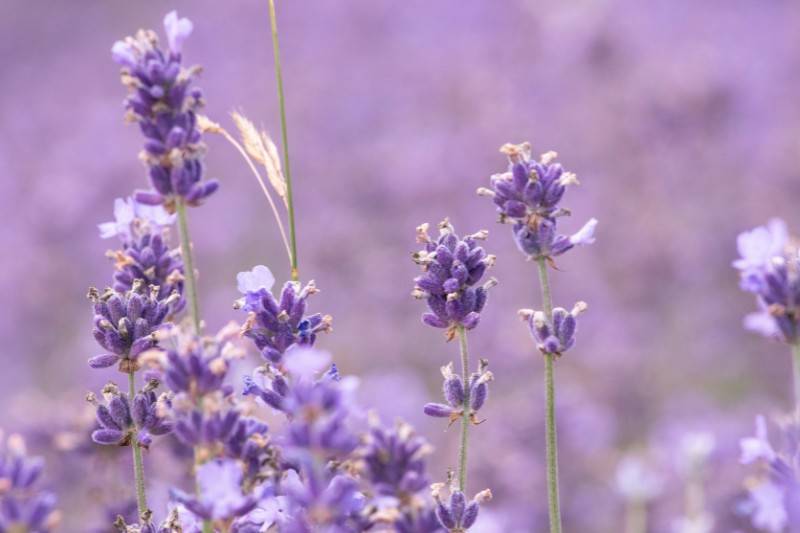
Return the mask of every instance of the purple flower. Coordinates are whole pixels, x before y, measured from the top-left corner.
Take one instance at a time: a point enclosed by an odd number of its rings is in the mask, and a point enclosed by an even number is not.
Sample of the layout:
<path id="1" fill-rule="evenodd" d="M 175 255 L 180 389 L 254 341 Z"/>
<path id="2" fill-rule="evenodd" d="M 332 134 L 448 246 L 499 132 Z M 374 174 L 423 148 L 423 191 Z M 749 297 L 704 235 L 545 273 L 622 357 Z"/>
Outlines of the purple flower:
<path id="1" fill-rule="evenodd" d="M 528 323 L 532 336 L 536 340 L 538 349 L 544 354 L 553 354 L 559 356 L 574 346 L 577 326 L 577 316 L 588 309 L 586 302 L 577 302 L 571 311 L 559 307 L 554 309 L 552 321 L 548 320 L 544 312 L 527 309 L 521 309 L 518 313 L 523 320 Z"/>
<path id="2" fill-rule="evenodd" d="M 737 248 L 741 257 L 733 262 L 733 266 L 741 271 L 749 271 L 753 269 L 760 269 L 768 265 L 774 257 L 782 257 L 789 238 L 786 223 L 779 219 L 771 219 L 768 224 L 740 234 L 737 239 Z"/>
<path id="3" fill-rule="evenodd" d="M 464 492 L 451 488 L 449 501 L 445 502 L 442 494 L 446 485 L 442 483 L 437 483 L 431 486 L 432 495 L 436 503 L 436 514 L 442 527 L 453 533 L 462 533 L 470 529 L 476 522 L 481 504 L 488 502 L 492 499 L 492 492 L 487 489 L 476 494 L 472 500 L 467 502 Z"/>
<path id="4" fill-rule="evenodd" d="M 740 235 L 738 239 L 738 248 L 742 257 L 734 262 L 733 266 L 739 270 L 741 275 L 740 288 L 756 295 L 759 312 L 746 316 L 744 324 L 746 328 L 770 337 L 776 337 L 790 344 L 798 341 L 798 307 L 800 303 L 800 259 L 797 248 L 789 246 L 785 224 L 778 220 L 772 220 L 768 226 L 760 227 Z"/>
<path id="5" fill-rule="evenodd" d="M 469 386 L 466 388 L 461 377 L 453 372 L 452 362 L 440 369 L 443 376 L 443 393 L 446 403 L 427 403 L 422 410 L 429 416 L 441 418 L 449 418 L 451 424 L 463 416 L 465 407 L 468 407 L 468 416 L 471 422 L 476 425 L 481 423 L 477 418 L 477 414 L 486 402 L 489 392 L 488 384 L 494 379 L 492 372 L 488 371 L 488 363 L 485 359 L 481 359 L 476 372 L 472 373 L 469 378 Z"/>
<path id="6" fill-rule="evenodd" d="M 128 395 L 120 392 L 116 385 L 109 384 L 102 390 L 106 405 L 100 404 L 93 395 L 89 395 L 88 400 L 96 406 L 96 418 L 99 428 L 92 433 L 92 441 L 102 445 L 129 446 L 134 439 L 142 448 L 148 448 L 152 441 L 152 437 L 166 434 L 172 431 L 172 424 L 164 415 L 165 408 L 170 404 L 166 398 L 158 398 L 155 393 L 149 387 L 135 395 L 131 404 Z"/>
<path id="7" fill-rule="evenodd" d="M 242 327 L 242 334 L 252 340 L 260 351 L 265 360 L 277 363 L 281 362 L 286 351 L 293 346 L 313 346 L 319 333 L 331 331 L 332 318 L 328 315 L 314 314 L 306 316 L 307 298 L 318 292 L 312 280 L 303 288 L 296 282 L 288 282 L 284 285 L 279 301 L 269 292 L 274 279 L 266 267 L 257 266 L 250 272 L 242 272 L 237 276 L 238 288 L 245 296 L 237 302 L 236 307 L 248 312 L 248 318 Z"/>
<path id="8" fill-rule="evenodd" d="M 493 175 L 490 180 L 491 189 L 479 189 L 479 195 L 492 197 L 503 223 L 520 223 L 534 228 L 542 220 L 553 220 L 558 217 L 569 214 L 568 210 L 558 207 L 568 186 L 579 184 L 574 174 L 564 171 L 561 165 L 553 162 L 558 155 L 553 151 L 542 154 L 539 161 L 531 160 L 531 147 L 528 142 L 517 145 L 506 144 L 499 150 L 509 157 L 509 169 L 506 173 Z"/>
<path id="9" fill-rule="evenodd" d="M 176 199 L 180 198 L 189 205 L 197 205 L 217 190 L 219 183 L 215 180 L 203 181 L 203 166 L 201 160 L 205 150 L 197 124 L 197 113 L 203 104 L 201 91 L 192 85 L 200 69 L 184 69 L 180 52 L 184 41 L 191 32 L 192 24 L 186 19 L 179 19 L 173 11 L 164 19 L 170 50 L 169 54 L 160 48 L 154 32 L 141 31 L 134 37 L 115 43 L 112 49 L 112 58 L 123 67 L 122 82 L 131 90 L 126 102 L 129 119 L 138 122 L 145 139 L 143 158 L 148 168 L 152 191 L 137 191 L 135 197 L 139 202 L 152 205 L 162 205 L 170 212 L 174 212 Z"/>
<path id="10" fill-rule="evenodd" d="M 425 506 L 418 509 L 409 509 L 404 511 L 401 516 L 394 521 L 393 525 L 398 533 L 442 533 L 445 531 L 442 527 L 437 516 L 434 508 Z"/>
<path id="11" fill-rule="evenodd" d="M 365 530 L 365 520 L 359 515 L 365 506 L 365 496 L 360 492 L 357 480 L 345 474 L 336 474 L 326 481 L 323 475 L 311 468 L 305 468 L 301 471 L 305 476 L 304 480 L 294 471 L 288 471 L 282 484 L 288 503 L 288 521 L 280 527 L 281 533 L 310 533 L 320 531 L 332 533 L 357 533 Z"/>
<path id="12" fill-rule="evenodd" d="M 531 147 L 528 142 L 519 145 L 507 144 L 500 149 L 509 157 L 509 170 L 505 173 L 491 176 L 491 189 L 480 188 L 477 194 L 493 198 L 502 223 L 512 224 L 512 234 L 520 251 L 534 259 L 549 259 L 561 255 L 578 245 L 594 243 L 594 232 L 598 222 L 593 217 L 577 232 L 570 236 L 559 234 L 557 227 L 558 218 L 571 214 L 569 210 L 559 205 L 568 186 L 579 184 L 575 175 L 564 171 L 561 165 L 552 161 L 558 156 L 555 152 L 547 152 L 537 161 L 531 159 Z"/>
<path id="13" fill-rule="evenodd" d="M 117 198 L 114 203 L 114 221 L 99 224 L 100 237 L 104 239 L 119 237 L 124 242 L 131 238 L 134 230 L 139 226 L 145 225 L 155 229 L 170 226 L 175 223 L 175 215 L 167 213 L 164 207 L 142 204 L 131 198 L 123 199 Z"/>
<path id="14" fill-rule="evenodd" d="M 180 54 L 182 49 L 183 42 L 189 37 L 193 29 L 193 24 L 189 19 L 183 18 L 179 19 L 176 11 L 172 11 L 166 15 L 163 22 L 170 49 L 175 54 Z"/>
<path id="15" fill-rule="evenodd" d="M 36 533 L 49 532 L 57 526 L 59 521 L 59 512 L 55 510 L 56 498 L 52 493 L 42 490 L 36 486 L 41 476 L 44 464 L 41 458 L 28 456 L 24 440 L 18 435 L 11 435 L 5 440 L 0 430 L 0 531 L 7 532 L 18 531 Z"/>
<path id="16" fill-rule="evenodd" d="M 202 519 L 217 521 L 225 521 L 245 515 L 254 509 L 257 504 L 257 498 L 253 495 L 244 494 L 242 487 L 243 473 L 238 461 L 229 459 L 218 459 L 207 462 L 199 467 L 197 471 L 198 495 L 194 496 L 177 490 L 172 490 L 172 496 L 174 500 L 182 504 L 190 511 Z"/>
<path id="17" fill-rule="evenodd" d="M 90 358 L 89 365 L 94 368 L 105 368 L 119 362 L 121 371 L 129 372 L 138 368 L 137 358 L 142 352 L 156 346 L 155 332 L 162 326 L 170 311 L 172 304 L 180 297 L 175 293 L 162 300 L 158 300 L 159 288 L 152 285 L 148 292 L 141 280 L 135 280 L 130 291 L 122 293 L 107 288 L 102 294 L 95 288 L 90 289 L 88 296 L 94 304 L 94 327 L 93 334 L 99 345 L 110 352 Z"/>
<path id="18" fill-rule="evenodd" d="M 398 422 L 394 428 L 385 428 L 376 420 L 372 420 L 370 430 L 365 443 L 359 452 L 365 466 L 364 476 L 379 495 L 396 497 L 401 501 L 407 500 L 416 493 L 427 487 L 429 482 L 427 477 L 425 459 L 432 449 L 425 439 L 415 434 L 413 428 L 406 423 Z"/>
<path id="19" fill-rule="evenodd" d="M 446 219 L 439 224 L 439 237 L 434 241 L 428 234 L 428 223 L 417 227 L 417 241 L 425 246 L 422 250 L 413 254 L 413 260 L 423 269 L 423 275 L 417 277 L 412 295 L 427 302 L 430 311 L 422 315 L 423 322 L 436 328 L 447 328 L 448 339 L 454 337 L 457 326 L 472 329 L 478 324 L 481 312 L 486 302 L 489 289 L 497 283 L 493 277 L 481 286 L 476 286 L 488 268 L 494 264 L 495 257 L 487 254 L 477 241 L 486 239 L 488 232 L 483 231 L 461 238 L 457 235 L 449 221 Z"/>
<path id="20" fill-rule="evenodd" d="M 245 378 L 244 394 L 256 396 L 273 408 L 286 414 L 289 420 L 286 429 L 285 442 L 290 454 L 303 455 L 310 450 L 330 458 L 346 456 L 356 448 L 359 439 L 351 429 L 350 422 L 353 416 L 351 398 L 355 384 L 350 379 L 341 379 L 334 364 L 321 377 L 315 377 L 321 365 L 327 364 L 330 359 L 328 354 L 307 348 L 295 348 L 290 358 L 310 362 L 303 369 L 305 374 L 295 371 L 291 376 L 291 383 L 288 377 L 272 366 L 258 371 L 265 373 L 262 386 L 249 376 Z"/>
<path id="21" fill-rule="evenodd" d="M 762 415 L 756 418 L 756 435 L 740 440 L 742 464 L 760 463 L 767 467 L 763 475 L 747 484 L 748 488 L 748 500 L 743 508 L 757 528 L 776 533 L 782 532 L 787 524 L 800 523 L 800 471 L 796 459 L 797 455 L 800 450 L 800 426 L 794 417 L 787 418 L 781 426 L 785 446 L 779 450 L 774 448 L 768 440 L 766 420 Z"/>

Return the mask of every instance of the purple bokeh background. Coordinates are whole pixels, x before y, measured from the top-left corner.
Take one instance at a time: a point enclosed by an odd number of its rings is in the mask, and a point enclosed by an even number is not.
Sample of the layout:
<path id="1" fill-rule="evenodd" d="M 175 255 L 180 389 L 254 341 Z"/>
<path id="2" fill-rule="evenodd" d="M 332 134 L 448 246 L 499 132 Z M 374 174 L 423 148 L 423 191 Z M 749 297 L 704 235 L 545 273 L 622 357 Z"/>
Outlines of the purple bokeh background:
<path id="1" fill-rule="evenodd" d="M 715 433 L 719 445 L 708 476 L 709 499 L 721 531 L 748 530 L 732 513 L 745 471 L 736 463 L 737 439 L 751 432 L 753 416 L 789 407 L 789 358 L 784 348 L 742 331 L 740 318 L 754 307 L 730 267 L 737 232 L 779 215 L 798 229 L 800 138 L 800 6 L 788 0 L 505 2 L 348 2 L 278 2 L 298 222 L 300 271 L 322 289 L 311 306 L 334 317 L 335 332 L 318 343 L 335 354 L 343 371 L 361 376 L 361 401 L 389 421 L 398 416 L 410 421 L 438 446 L 430 470 L 439 478 L 452 461 L 456 435 L 421 417 L 421 404 L 438 398 L 439 366 L 457 357 L 457 347 L 418 322 L 421 306 L 409 296 L 416 269 L 410 259 L 416 224 L 448 217 L 462 233 L 489 227 L 488 249 L 499 257 L 493 274 L 501 280 L 471 341 L 474 354 L 488 358 L 496 377 L 486 423 L 473 433 L 472 484 L 476 490 L 491 486 L 496 498 L 483 520 L 483 531 L 543 531 L 546 527 L 541 359 L 515 311 L 540 305 L 534 266 L 518 255 L 507 228 L 496 225 L 492 204 L 474 193 L 506 165 L 498 146 L 530 139 L 537 154 L 552 148 L 583 183 L 567 195 L 574 214 L 565 229 L 575 230 L 592 215 L 600 220 L 597 244 L 567 254 L 552 277 L 556 305 L 569 307 L 580 298 L 591 306 L 581 320 L 578 346 L 557 364 L 565 526 L 568 531 L 621 531 L 621 508 L 612 482 L 617 462 L 628 449 L 647 450 L 670 480 L 663 496 L 653 503 L 652 532 L 669 531 L 671 519 L 681 512 L 682 488 L 673 471 L 674 443 L 683 432 L 701 429 Z M 208 116 L 233 130 L 228 113 L 236 108 L 278 136 L 278 120 L 266 2 L 167 1 L 163 2 L 0 2 L 0 53 L 4 67 L 0 117 L 0 272 L 2 361 L 0 426 L 35 436 L 30 447 L 48 456 L 50 482 L 61 489 L 65 531 L 85 531 L 97 523 L 100 480 L 89 481 L 84 456 L 51 451 L 84 408 L 83 395 L 108 380 L 108 373 L 89 372 L 84 360 L 95 353 L 86 288 L 109 283 L 111 268 L 95 225 L 112 218 L 112 200 L 145 183 L 138 128 L 122 124 L 123 90 L 109 52 L 113 41 L 142 27 L 156 27 L 171 8 L 195 21 L 195 33 L 184 51 L 189 63 L 201 63 Z M 288 276 L 286 258 L 266 202 L 238 155 L 219 137 L 208 137 L 208 175 L 222 180 L 222 190 L 190 217 L 200 278 L 201 308 L 211 331 L 234 319 L 235 273 L 267 263 L 280 281 Z"/>

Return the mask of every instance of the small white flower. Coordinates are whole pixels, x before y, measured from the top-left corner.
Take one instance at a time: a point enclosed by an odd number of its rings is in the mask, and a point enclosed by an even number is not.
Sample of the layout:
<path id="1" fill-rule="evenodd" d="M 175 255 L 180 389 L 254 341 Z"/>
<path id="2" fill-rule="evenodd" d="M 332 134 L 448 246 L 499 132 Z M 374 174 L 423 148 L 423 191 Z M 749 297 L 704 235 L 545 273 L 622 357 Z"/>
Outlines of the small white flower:
<path id="1" fill-rule="evenodd" d="M 237 274 L 237 287 L 240 293 L 245 294 L 253 292 L 257 292 L 262 288 L 270 291 L 276 281 L 269 268 L 263 265 L 258 265 L 248 272 L 241 272 Z"/>
<path id="2" fill-rule="evenodd" d="M 749 464 L 759 460 L 763 460 L 770 462 L 776 458 L 776 454 L 768 440 L 766 421 L 763 415 L 756 416 L 756 436 L 745 438 L 740 440 L 741 453 L 740 462 L 743 464 Z"/>
<path id="3" fill-rule="evenodd" d="M 111 51 L 112 53 L 112 59 L 117 63 L 123 66 L 134 67 L 136 63 L 136 56 L 132 47 L 129 43 L 122 41 L 116 41 L 112 47 Z"/>
<path id="4" fill-rule="evenodd" d="M 598 219 L 592 218 L 579 230 L 569 238 L 571 244 L 576 245 L 591 244 L 595 242 L 594 232 L 598 223 Z"/>
<path id="5" fill-rule="evenodd" d="M 117 198 L 114 203 L 114 214 L 115 220 L 111 222 L 102 223 L 98 225 L 100 232 L 100 237 L 104 239 L 112 238 L 117 236 L 130 237 L 130 227 L 135 217 L 134 203 L 132 199 L 125 199 Z"/>
<path id="6" fill-rule="evenodd" d="M 781 256 L 788 241 L 788 231 L 785 221 L 778 219 L 772 219 L 767 224 L 742 233 L 737 238 L 737 248 L 741 257 L 733 262 L 733 266 L 738 269 L 744 271 L 763 268 L 776 256 Z"/>
<path id="7" fill-rule="evenodd" d="M 181 52 L 183 43 L 191 34 L 193 29 L 193 24 L 188 18 L 178 18 L 177 11 L 172 11 L 165 16 L 164 21 L 164 25 L 170 49 L 176 54 Z"/>

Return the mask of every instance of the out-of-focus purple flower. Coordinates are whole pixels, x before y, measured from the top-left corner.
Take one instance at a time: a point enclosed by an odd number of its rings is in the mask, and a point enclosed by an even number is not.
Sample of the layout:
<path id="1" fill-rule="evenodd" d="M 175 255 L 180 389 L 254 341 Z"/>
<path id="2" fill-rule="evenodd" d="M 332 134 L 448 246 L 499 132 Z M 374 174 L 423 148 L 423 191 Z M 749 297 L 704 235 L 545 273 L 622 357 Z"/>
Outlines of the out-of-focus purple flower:
<path id="1" fill-rule="evenodd" d="M 756 418 L 756 436 L 741 439 L 741 463 L 746 464 L 759 462 L 768 467 L 762 476 L 747 483 L 749 497 L 744 507 L 745 512 L 750 515 L 753 525 L 760 529 L 774 533 L 783 532 L 786 525 L 800 525 L 800 467 L 797 462 L 797 457 L 800 452 L 800 423 L 793 417 L 788 417 L 780 426 L 784 444 L 783 449 L 775 449 L 769 441 L 767 433 L 767 423 L 762 415 Z"/>
<path id="2" fill-rule="evenodd" d="M 280 527 L 281 533 L 310 533 L 314 532 L 347 533 L 357 533 L 365 530 L 365 520 L 359 515 L 365 506 L 365 497 L 359 490 L 358 481 L 348 475 L 335 474 L 327 482 L 322 475 L 313 469 L 302 469 L 306 479 L 302 479 L 295 471 L 288 471 L 282 484 L 289 506 L 287 522 Z"/>
<path id="3" fill-rule="evenodd" d="M 518 313 L 523 320 L 528 323 L 532 336 L 536 340 L 539 350 L 545 354 L 561 355 L 574 346 L 577 326 L 577 316 L 589 308 L 585 302 L 577 302 L 571 311 L 559 307 L 553 310 L 553 320 L 549 321 L 544 312 L 527 309 L 521 309 Z"/>
<path id="4" fill-rule="evenodd" d="M 265 372 L 265 385 L 260 385 L 251 377 L 245 377 L 244 394 L 256 396 L 273 408 L 286 414 L 289 419 L 285 438 L 289 453 L 312 451 L 332 458 L 345 456 L 354 450 L 358 443 L 358 438 L 351 428 L 353 381 L 346 379 L 341 379 L 335 365 L 317 379 L 315 372 L 321 364 L 325 364 L 331 359 L 328 354 L 308 348 L 295 348 L 298 359 L 312 363 L 304 368 L 306 374 L 293 373 L 291 383 L 285 375 L 273 367 L 258 370 L 259 374 Z"/>
<path id="5" fill-rule="evenodd" d="M 744 290 L 755 294 L 760 311 L 747 316 L 744 323 L 746 328 L 771 337 L 777 337 L 791 344 L 798 341 L 798 306 L 800 306 L 800 258 L 797 247 L 790 246 L 785 224 L 778 220 L 772 220 L 768 226 L 760 227 L 740 235 L 738 241 L 739 251 L 742 257 L 734 262 L 733 266 L 739 270 L 741 275 L 740 287 Z"/>
<path id="6" fill-rule="evenodd" d="M 450 424 L 464 415 L 465 400 L 468 400 L 468 416 L 471 422 L 476 425 L 480 423 L 477 418 L 477 414 L 487 400 L 489 391 L 488 385 L 494 378 L 492 372 L 488 371 L 488 363 L 485 359 L 481 359 L 476 372 L 472 373 L 469 378 L 469 386 L 465 387 L 461 376 L 453 372 L 453 362 L 441 368 L 443 379 L 443 395 L 447 403 L 427 403 L 422 410 L 429 416 L 443 418 L 450 418 Z"/>
<path id="7" fill-rule="evenodd" d="M 393 428 L 384 428 L 376 418 L 370 422 L 370 431 L 359 453 L 365 465 L 364 476 L 378 495 L 392 496 L 402 501 L 407 500 L 414 494 L 426 488 L 429 483 L 426 471 L 425 457 L 433 450 L 423 437 L 416 435 L 412 427 L 404 422 L 397 422 Z"/>
<path id="8" fill-rule="evenodd" d="M 217 190 L 219 183 L 215 180 L 203 181 L 203 165 L 201 160 L 205 150 L 197 123 L 197 113 L 203 104 L 201 91 L 192 85 L 200 69 L 182 67 L 181 47 L 193 28 L 190 21 L 178 18 L 174 11 L 164 19 L 170 50 L 169 54 L 159 47 L 156 35 L 150 31 L 141 31 L 134 37 L 115 43 L 112 49 L 112 58 L 123 67 L 122 80 L 130 92 L 126 102 L 129 120 L 138 122 L 145 139 L 142 157 L 148 167 L 150 180 L 153 190 L 136 192 L 135 198 L 141 203 L 164 206 L 169 212 L 175 211 L 175 201 L 180 197 L 189 205 L 197 205 Z"/>
<path id="9" fill-rule="evenodd" d="M 103 390 L 103 396 L 105 400 L 105 405 L 99 403 L 93 395 L 89 395 L 88 400 L 96 406 L 96 419 L 99 426 L 92 434 L 92 441 L 102 445 L 127 446 L 135 439 L 139 446 L 147 449 L 152 441 L 153 436 L 165 435 L 172 430 L 172 423 L 164 415 L 165 408 L 170 404 L 165 397 L 159 398 L 149 387 L 135 395 L 132 404 L 126 394 L 120 392 L 117 386 L 113 384 L 107 384 Z"/>
<path id="10" fill-rule="evenodd" d="M 242 334 L 252 340 L 260 351 L 265 360 L 277 363 L 281 362 L 285 352 L 292 346 L 313 346 L 318 333 L 331 331 L 332 318 L 328 315 L 314 314 L 306 316 L 307 298 L 318 292 L 312 280 L 303 288 L 296 282 L 287 282 L 282 289 L 280 300 L 276 300 L 270 292 L 274 279 L 267 267 L 259 265 L 249 272 L 241 272 L 237 277 L 237 285 L 244 296 L 235 305 L 248 313 L 248 318 L 242 327 Z"/>
<path id="11" fill-rule="evenodd" d="M 183 42 L 190 36 L 193 29 L 193 24 L 188 18 L 178 18 L 177 11 L 172 11 L 166 15 L 163 21 L 170 49 L 175 54 L 181 54 Z"/>
<path id="12" fill-rule="evenodd" d="M 454 337 L 457 326 L 472 330 L 477 325 L 486 302 L 489 289 L 497 283 L 493 277 L 481 286 L 476 286 L 488 268 L 494 264 L 495 257 L 487 254 L 477 241 L 486 239 L 488 232 L 482 231 L 460 239 L 447 218 L 439 224 L 439 237 L 433 241 L 428 233 L 429 224 L 423 224 L 417 228 L 417 242 L 425 246 L 422 250 L 413 254 L 413 260 L 422 267 L 423 275 L 417 277 L 412 295 L 417 298 L 425 300 L 431 312 L 424 313 L 422 319 L 424 323 L 437 328 L 447 328 L 448 338 Z"/>
<path id="13" fill-rule="evenodd" d="M 175 214 L 170 214 L 161 206 L 157 206 L 142 204 L 131 198 L 117 198 L 114 203 L 114 221 L 99 224 L 100 237 L 104 239 L 118 237 L 124 242 L 132 237 L 135 229 L 139 226 L 145 225 L 155 229 L 171 226 L 175 221 Z M 138 219 L 139 223 L 135 223 Z"/>
<path id="14" fill-rule="evenodd" d="M 773 258 L 783 256 L 784 250 L 789 240 L 788 230 L 785 221 L 778 219 L 772 219 L 767 224 L 742 233 L 737 238 L 737 248 L 741 257 L 733 262 L 733 266 L 739 270 L 745 272 L 766 267 L 771 262 Z"/>
<path id="15" fill-rule="evenodd" d="M 417 509 L 410 509 L 403 512 L 400 517 L 392 523 L 397 533 L 442 533 L 445 531 L 442 527 L 437 516 L 434 508 L 428 506 Z"/>
<path id="16" fill-rule="evenodd" d="M 592 217 L 579 231 L 570 236 L 557 233 L 557 218 L 570 214 L 569 210 L 559 205 L 568 186 L 578 184 L 576 175 L 564 171 L 561 165 L 553 162 L 557 155 L 554 151 L 543 153 L 539 161 L 531 160 L 531 147 L 528 142 L 517 145 L 507 144 L 500 148 L 509 158 L 509 171 L 490 177 L 491 189 L 480 188 L 477 194 L 493 198 L 502 223 L 512 224 L 512 234 L 520 251 L 534 259 L 551 259 L 568 251 L 577 245 L 591 244 L 595 241 L 594 234 L 598 221 Z"/>
<path id="17" fill-rule="evenodd" d="M 171 491 L 174 500 L 181 503 L 190 511 L 202 519 L 216 521 L 226 521 L 246 515 L 256 507 L 257 499 L 254 495 L 243 493 L 242 487 L 243 473 L 240 465 L 237 461 L 229 459 L 215 459 L 207 462 L 199 467 L 197 471 L 198 495 L 192 495 L 176 490 Z"/>
<path id="18" fill-rule="evenodd" d="M 177 293 L 173 293 L 166 298 L 159 299 L 160 288 L 154 286 L 146 287 L 142 280 L 134 280 L 131 290 L 123 293 L 108 289 L 102 292 L 94 288 L 89 289 L 88 297 L 94 304 L 94 325 L 93 334 L 96 340 L 108 353 L 96 356 L 89 360 L 89 365 L 94 368 L 106 368 L 119 362 L 121 371 L 128 372 L 138 369 L 137 358 L 143 352 L 157 345 L 155 332 L 161 327 L 171 311 L 173 304 L 181 298 Z"/>
<path id="19" fill-rule="evenodd" d="M 618 493 L 629 502 L 647 502 L 661 494 L 664 488 L 664 477 L 641 458 L 633 456 L 626 456 L 617 466 L 615 477 L 615 487 Z"/>
<path id="20" fill-rule="evenodd" d="M 451 488 L 449 500 L 445 502 L 443 495 L 445 483 L 436 483 L 431 486 L 432 495 L 436 503 L 436 514 L 441 526 L 451 533 L 463 533 L 470 529 L 477 520 L 481 505 L 492 499 L 492 492 L 487 489 L 478 493 L 468 502 L 463 492 L 459 490 Z"/>
<path id="21" fill-rule="evenodd" d="M 41 476 L 44 464 L 41 458 L 28 456 L 24 440 L 18 435 L 11 435 L 5 440 L 0 430 L 0 532 L 17 532 L 44 533 L 55 529 L 60 519 L 60 514 L 56 509 L 56 496 L 48 491 L 41 490 L 36 485 Z"/>

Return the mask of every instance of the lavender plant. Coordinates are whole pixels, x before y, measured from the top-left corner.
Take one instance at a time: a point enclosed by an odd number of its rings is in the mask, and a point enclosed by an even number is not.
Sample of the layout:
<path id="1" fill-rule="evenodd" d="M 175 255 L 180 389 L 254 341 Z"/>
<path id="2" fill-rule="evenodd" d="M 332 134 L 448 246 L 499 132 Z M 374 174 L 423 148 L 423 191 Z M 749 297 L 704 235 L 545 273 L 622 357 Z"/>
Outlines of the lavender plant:
<path id="1" fill-rule="evenodd" d="M 447 218 L 439 224 L 439 237 L 434 240 L 428 234 L 428 223 L 417 227 L 417 241 L 425 247 L 413 255 L 413 260 L 423 269 L 423 274 L 415 278 L 414 297 L 425 300 L 430 311 L 423 314 L 422 322 L 430 326 L 444 329 L 448 342 L 458 335 L 461 359 L 461 376 L 454 375 L 451 363 L 442 368 L 444 397 L 448 404 L 428 403 L 423 411 L 430 416 L 450 418 L 451 423 L 461 419 L 461 436 L 459 449 L 457 482 L 451 489 L 451 504 L 449 508 L 439 500 L 440 488 L 434 489 L 434 496 L 437 501 L 437 516 L 441 525 L 449 531 L 467 531 L 474 522 L 481 502 L 490 500 L 491 492 L 487 491 L 471 505 L 469 513 L 462 518 L 458 502 L 464 500 L 467 487 L 467 478 L 469 425 L 478 425 L 477 412 L 484 404 L 488 395 L 488 384 L 494 377 L 486 370 L 487 362 L 482 360 L 476 373 L 471 374 L 466 332 L 477 326 L 488 296 L 488 290 L 497 283 L 494 277 L 478 286 L 487 269 L 494 264 L 494 256 L 488 255 L 478 243 L 489 235 L 486 230 L 460 238 Z"/>
<path id="2" fill-rule="evenodd" d="M 518 248 L 529 260 L 537 262 L 542 298 L 543 311 L 521 310 L 520 315 L 528 324 L 545 362 L 545 409 L 548 500 L 551 533 L 562 532 L 558 482 L 557 434 L 555 408 L 554 361 L 575 344 L 576 315 L 586 309 L 586 303 L 579 302 L 570 313 L 561 308 L 553 308 L 551 291 L 547 267 L 554 266 L 554 259 L 578 245 L 593 243 L 597 220 L 591 219 L 577 232 L 570 236 L 558 233 L 558 220 L 572 212 L 559 205 L 568 187 L 578 184 L 575 174 L 564 171 L 562 166 L 554 161 L 557 156 L 556 152 L 547 152 L 537 161 L 531 158 L 531 147 L 529 142 L 517 145 L 507 144 L 499 150 L 509 158 L 509 168 L 507 172 L 492 176 L 490 180 L 491 188 L 479 188 L 477 194 L 493 198 L 501 222 L 512 226 L 512 235 Z"/>

